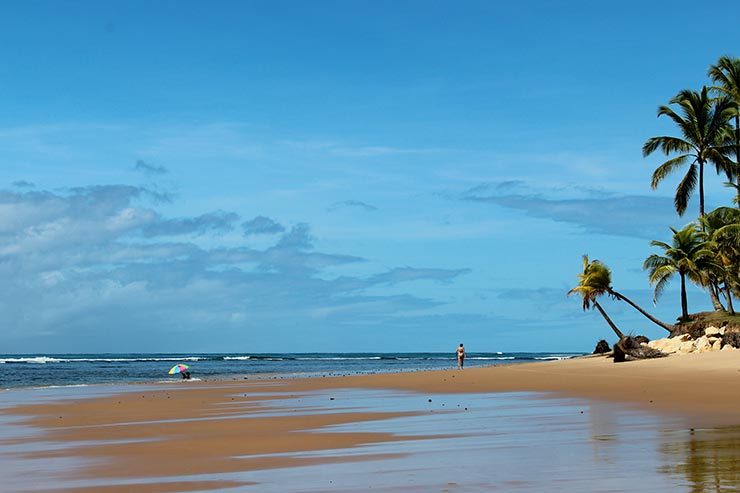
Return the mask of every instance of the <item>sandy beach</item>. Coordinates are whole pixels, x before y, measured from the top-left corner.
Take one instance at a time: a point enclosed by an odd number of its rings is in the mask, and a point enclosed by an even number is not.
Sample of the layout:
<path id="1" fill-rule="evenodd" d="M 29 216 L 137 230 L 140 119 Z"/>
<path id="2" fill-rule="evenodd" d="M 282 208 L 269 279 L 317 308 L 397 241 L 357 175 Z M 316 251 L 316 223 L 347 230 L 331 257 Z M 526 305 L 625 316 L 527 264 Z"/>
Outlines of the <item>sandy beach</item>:
<path id="1" fill-rule="evenodd" d="M 546 430 L 567 439 L 571 433 L 559 426 L 588 412 L 592 423 L 607 410 L 618 407 L 627 416 L 647 416 L 655 430 L 692 433 L 696 430 L 733 430 L 740 422 L 740 351 L 725 351 L 615 364 L 603 357 L 585 357 L 570 360 L 455 370 L 300 379 L 247 380 L 132 386 L 125 392 L 102 397 L 75 399 L 74 388 L 60 401 L 37 403 L 29 402 L 3 410 L 3 416 L 21 430 L 0 440 L 4 457 L 15 457 L 19 475 L 24 464 L 74 461 L 48 474 L 55 482 L 42 482 L 42 475 L 24 482 L 29 491 L 222 491 L 269 491 L 241 473 L 357 463 L 380 464 L 416 454 L 410 444 L 435 450 L 434 442 L 451 444 L 463 437 L 488 433 L 488 428 L 501 427 L 507 416 L 521 416 L 524 409 L 549 409 L 550 415 L 537 417 Z M 474 487 L 445 478 L 435 491 L 474 491 L 485 486 L 485 477 Z M 294 491 L 321 491 L 297 478 Z M 464 429 L 458 424 L 474 411 L 479 413 Z M 413 491 L 390 483 L 383 491 Z M 497 410 L 479 414 L 496 401 Z M 364 470 L 369 486 L 372 482 L 372 470 Z M 632 426 L 646 421 L 628 417 Z M 434 414 L 434 426 L 422 424 Z M 489 417 L 494 426 L 481 424 Z M 327 484 L 327 491 L 339 491 Z"/>
<path id="2" fill-rule="evenodd" d="M 531 493 L 740 493 L 740 56 L 736 31 L 740 2 L 550 1 L 167 1 L 33 0 L 0 3 L 0 160 L 0 493 Z"/>

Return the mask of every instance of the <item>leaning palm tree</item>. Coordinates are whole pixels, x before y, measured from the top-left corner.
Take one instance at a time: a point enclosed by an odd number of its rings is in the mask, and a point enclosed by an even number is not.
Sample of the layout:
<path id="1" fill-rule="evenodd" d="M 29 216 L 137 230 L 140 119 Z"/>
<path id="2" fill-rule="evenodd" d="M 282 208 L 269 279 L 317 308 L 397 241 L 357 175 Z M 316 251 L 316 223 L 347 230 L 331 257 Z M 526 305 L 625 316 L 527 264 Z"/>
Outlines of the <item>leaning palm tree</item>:
<path id="1" fill-rule="evenodd" d="M 631 300 L 622 294 L 613 289 L 611 283 L 611 271 L 606 265 L 597 260 L 589 262 L 588 256 L 584 255 L 583 260 L 583 273 L 579 275 L 579 285 L 570 290 L 568 294 L 579 293 L 584 297 L 584 310 L 588 309 L 591 302 L 600 311 L 614 331 L 618 331 L 601 307 L 596 301 L 596 297 L 607 294 L 613 298 L 627 303 L 651 321 L 662 328 L 670 332 L 675 328 L 671 325 L 663 322 L 653 316 Z"/>
<path id="2" fill-rule="evenodd" d="M 676 189 L 674 204 L 679 215 L 684 215 L 688 202 L 698 183 L 700 212 L 700 217 L 705 215 L 704 196 L 704 168 L 706 164 L 714 164 L 718 173 L 723 172 L 732 180 L 734 173 L 733 163 L 727 156 L 726 144 L 731 135 L 729 120 L 735 113 L 736 104 L 727 95 L 713 100 L 708 94 L 708 89 L 704 86 L 700 92 L 683 90 L 670 100 L 670 104 L 678 106 L 681 115 L 668 106 L 659 106 L 658 117 L 665 115 L 674 121 L 680 130 L 681 137 L 663 136 L 653 137 L 647 140 L 642 148 L 643 156 L 648 156 L 659 149 L 667 156 L 679 153 L 661 164 L 652 175 L 651 186 L 654 190 L 662 180 L 685 164 L 689 164 L 688 170 Z"/>
<path id="3" fill-rule="evenodd" d="M 681 307 L 681 322 L 689 320 L 686 290 L 686 278 L 701 286 L 707 286 L 709 282 L 707 271 L 715 266 L 713 254 L 704 241 L 702 235 L 696 225 L 692 223 L 680 230 L 672 229 L 673 235 L 671 244 L 655 240 L 651 241 L 651 245 L 663 248 L 663 255 L 652 254 L 644 261 L 643 268 L 649 272 L 649 283 L 654 286 L 654 302 L 658 299 L 666 286 L 675 274 L 679 275 L 681 283 L 680 291 Z"/>
<path id="4" fill-rule="evenodd" d="M 631 306 L 648 319 L 655 324 L 668 331 L 668 332 L 672 332 L 675 327 L 660 320 L 656 318 L 648 312 L 642 308 L 634 302 L 622 294 L 609 287 L 608 291 L 609 295 L 616 299 L 620 300 L 625 302 Z"/>
<path id="5" fill-rule="evenodd" d="M 608 267 L 598 260 L 590 261 L 587 255 L 583 255 L 583 271 L 578 276 L 579 281 L 578 285 L 569 291 L 568 295 L 579 293 L 582 297 L 584 311 L 590 309 L 592 305 L 597 309 L 620 340 L 625 336 L 617 327 L 609 317 L 601 305 L 598 303 L 597 298 L 608 292 L 611 281 L 611 273 Z"/>
<path id="6" fill-rule="evenodd" d="M 731 99 L 736 105 L 740 105 L 740 58 L 725 56 L 721 56 L 715 65 L 710 66 L 708 74 L 711 79 L 716 85 L 711 88 L 718 93 Z M 736 107 L 733 115 L 734 125 L 734 134 L 732 140 L 732 144 L 735 156 L 734 173 L 737 185 L 740 185 L 740 113 Z M 740 186 L 737 192 L 736 201 L 740 200 Z"/>

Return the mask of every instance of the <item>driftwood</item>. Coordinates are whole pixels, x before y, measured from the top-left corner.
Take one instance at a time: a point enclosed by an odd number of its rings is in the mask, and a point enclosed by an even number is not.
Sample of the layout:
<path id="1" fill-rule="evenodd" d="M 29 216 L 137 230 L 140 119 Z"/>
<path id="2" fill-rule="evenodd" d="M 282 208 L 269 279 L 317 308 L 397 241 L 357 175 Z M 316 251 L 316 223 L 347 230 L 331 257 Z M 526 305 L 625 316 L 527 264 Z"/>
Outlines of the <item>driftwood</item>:
<path id="1" fill-rule="evenodd" d="M 621 362 L 640 359 L 649 359 L 663 357 L 668 355 L 658 350 L 645 345 L 650 340 L 644 336 L 625 336 L 614 345 L 614 362 Z"/>

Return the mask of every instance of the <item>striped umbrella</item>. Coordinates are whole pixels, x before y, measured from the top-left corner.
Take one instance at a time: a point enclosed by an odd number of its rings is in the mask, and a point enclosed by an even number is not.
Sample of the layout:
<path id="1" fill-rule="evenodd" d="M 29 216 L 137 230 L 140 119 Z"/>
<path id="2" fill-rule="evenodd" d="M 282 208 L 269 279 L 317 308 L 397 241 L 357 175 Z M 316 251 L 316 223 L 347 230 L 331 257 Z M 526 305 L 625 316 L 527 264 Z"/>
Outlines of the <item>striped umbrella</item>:
<path id="1" fill-rule="evenodd" d="M 168 374 L 173 375 L 171 374 L 176 374 L 184 372 L 189 368 L 189 366 L 184 364 L 177 364 L 171 368 L 168 373 Z"/>

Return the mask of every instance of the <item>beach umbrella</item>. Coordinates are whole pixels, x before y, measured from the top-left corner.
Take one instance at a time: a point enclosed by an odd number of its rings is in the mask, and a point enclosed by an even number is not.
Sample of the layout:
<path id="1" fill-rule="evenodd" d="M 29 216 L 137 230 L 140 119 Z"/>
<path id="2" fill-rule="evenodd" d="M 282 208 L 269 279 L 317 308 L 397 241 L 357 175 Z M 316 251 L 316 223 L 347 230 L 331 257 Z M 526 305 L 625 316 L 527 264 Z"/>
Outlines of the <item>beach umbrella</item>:
<path id="1" fill-rule="evenodd" d="M 171 368 L 168 373 L 169 374 L 176 374 L 185 372 L 189 367 L 188 365 L 182 364 L 177 364 Z"/>

